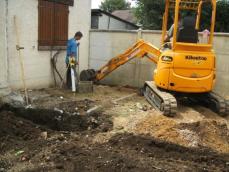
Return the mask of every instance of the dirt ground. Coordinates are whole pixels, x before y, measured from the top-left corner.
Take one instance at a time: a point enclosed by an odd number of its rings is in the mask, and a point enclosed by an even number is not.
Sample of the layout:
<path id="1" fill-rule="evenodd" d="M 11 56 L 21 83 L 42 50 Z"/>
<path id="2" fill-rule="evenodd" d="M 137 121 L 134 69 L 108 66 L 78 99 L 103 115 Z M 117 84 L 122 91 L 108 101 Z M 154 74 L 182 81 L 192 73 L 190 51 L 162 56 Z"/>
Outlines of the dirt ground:
<path id="1" fill-rule="evenodd" d="M 94 93 L 90 94 L 74 94 L 68 91 L 55 89 L 31 90 L 29 94 L 31 106 L 26 108 L 8 106 L 3 104 L 0 108 L 0 172 L 11 171 L 33 172 L 48 171 L 54 172 L 59 171 L 67 171 L 71 172 L 84 171 L 186 171 L 229 171 L 229 118 L 223 118 L 203 107 L 189 102 L 179 102 L 178 109 L 180 110 L 175 118 L 169 118 L 162 115 L 149 105 L 144 98 L 137 95 L 137 90 L 123 87 L 95 86 Z"/>

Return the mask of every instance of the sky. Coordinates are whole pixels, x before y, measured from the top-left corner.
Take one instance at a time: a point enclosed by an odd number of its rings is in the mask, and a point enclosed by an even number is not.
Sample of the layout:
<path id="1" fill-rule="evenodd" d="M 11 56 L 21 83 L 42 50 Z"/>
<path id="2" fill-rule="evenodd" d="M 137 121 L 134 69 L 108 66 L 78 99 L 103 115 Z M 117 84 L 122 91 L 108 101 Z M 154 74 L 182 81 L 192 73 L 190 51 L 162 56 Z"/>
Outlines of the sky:
<path id="1" fill-rule="evenodd" d="M 99 8 L 99 6 L 103 0 L 92 0 L 92 8 Z M 136 5 L 135 4 L 132 0 L 127 0 L 132 3 L 132 6 Z"/>

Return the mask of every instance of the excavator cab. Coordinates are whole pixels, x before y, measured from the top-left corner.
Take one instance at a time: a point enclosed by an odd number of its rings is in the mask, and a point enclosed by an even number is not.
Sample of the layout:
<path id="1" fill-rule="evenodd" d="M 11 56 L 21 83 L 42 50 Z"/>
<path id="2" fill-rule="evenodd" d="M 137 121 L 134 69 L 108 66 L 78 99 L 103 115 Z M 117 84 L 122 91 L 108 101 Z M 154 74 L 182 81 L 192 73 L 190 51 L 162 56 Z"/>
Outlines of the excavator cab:
<path id="1" fill-rule="evenodd" d="M 182 22 L 182 28 L 179 29 L 177 36 L 177 42 L 190 43 L 198 43 L 199 39 L 198 38 L 198 32 L 196 28 L 195 27 L 195 18 L 191 16 L 189 17 L 185 17 Z"/>
<path id="2" fill-rule="evenodd" d="M 178 42 L 189 43 L 202 43 L 198 41 L 200 40 L 195 40 L 198 42 L 191 42 L 188 40 L 179 40 L 179 37 L 183 37 L 181 35 L 189 37 L 191 40 L 191 37 L 196 37 L 198 31 L 199 31 L 200 27 L 200 23 L 202 14 L 202 10 L 204 6 L 208 5 L 209 6 L 210 4 L 212 11 L 212 16 L 209 22 L 211 23 L 210 30 L 210 36 L 209 40 L 204 44 L 210 44 L 212 45 L 214 30 L 215 23 L 216 7 L 216 0 L 166 0 L 165 5 L 165 11 L 163 16 L 162 35 L 161 43 L 162 45 L 166 42 L 165 41 L 164 39 L 168 28 L 169 15 L 173 14 L 174 16 L 174 38 L 172 42 L 175 49 L 177 41 Z M 183 25 L 182 29 L 179 28 L 179 16 L 182 16 L 182 24 L 180 25 Z M 184 30 L 186 30 L 186 34 L 185 32 Z M 206 21 L 202 21 L 205 22 L 206 24 Z"/>
<path id="3" fill-rule="evenodd" d="M 159 59 L 157 68 L 154 73 L 154 80 L 156 85 L 161 88 L 172 91 L 190 93 L 204 93 L 209 92 L 213 89 L 215 82 L 215 54 L 212 48 L 215 21 L 216 7 L 216 0 L 166 0 L 165 12 L 163 18 L 162 37 L 161 46 L 167 44 L 164 40 L 166 34 L 168 23 L 168 18 L 171 11 L 174 12 L 175 19 L 174 20 L 174 28 L 172 41 L 171 43 L 172 45 L 170 50 L 165 49 L 162 53 Z M 198 33 L 200 26 L 200 22 L 202 11 L 203 5 L 209 3 L 212 7 L 212 13 L 210 33 L 209 38 L 207 43 L 203 43 Z M 179 22 L 179 16 L 182 12 L 182 26 L 178 28 Z"/>

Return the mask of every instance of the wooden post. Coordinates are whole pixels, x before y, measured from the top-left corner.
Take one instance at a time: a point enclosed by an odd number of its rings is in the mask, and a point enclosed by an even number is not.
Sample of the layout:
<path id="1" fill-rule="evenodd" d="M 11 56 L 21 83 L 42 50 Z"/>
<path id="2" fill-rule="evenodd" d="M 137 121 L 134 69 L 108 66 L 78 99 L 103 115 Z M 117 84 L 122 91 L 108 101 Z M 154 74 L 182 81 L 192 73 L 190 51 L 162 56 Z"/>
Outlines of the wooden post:
<path id="1" fill-rule="evenodd" d="M 16 16 L 14 16 L 14 23 L 16 35 L 16 44 L 17 42 L 16 48 L 18 52 L 19 62 L 20 60 L 21 74 L 21 79 L 23 83 L 25 96 L 26 100 L 26 104 L 28 105 L 29 103 L 28 94 L 25 80 L 24 67 L 24 65 L 22 57 L 21 52 L 20 50 L 25 48 L 21 47 L 20 46 L 20 40 L 18 31 L 18 27 L 17 20 Z"/>

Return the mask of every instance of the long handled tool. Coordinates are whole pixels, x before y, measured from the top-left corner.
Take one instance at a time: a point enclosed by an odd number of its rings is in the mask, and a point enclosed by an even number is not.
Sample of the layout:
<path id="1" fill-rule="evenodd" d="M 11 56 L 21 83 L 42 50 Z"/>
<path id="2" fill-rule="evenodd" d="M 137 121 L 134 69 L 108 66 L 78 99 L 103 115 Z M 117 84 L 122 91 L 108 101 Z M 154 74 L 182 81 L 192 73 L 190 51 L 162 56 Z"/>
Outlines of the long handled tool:
<path id="1" fill-rule="evenodd" d="M 79 78 L 78 74 L 79 72 L 79 45 L 77 45 L 77 53 L 76 62 L 75 60 L 70 58 L 71 75 L 72 87 L 72 92 L 76 92 L 76 84 L 78 88 L 78 86 L 80 81 Z M 77 64 L 78 61 L 78 64 L 77 71 L 74 69 Z"/>
<path id="2" fill-rule="evenodd" d="M 72 88 L 72 92 L 76 92 L 76 88 L 75 77 L 75 72 L 72 66 L 71 68 L 71 74 Z"/>
<path id="3" fill-rule="evenodd" d="M 29 103 L 29 101 L 27 89 L 25 79 L 24 69 L 24 65 L 21 53 L 21 51 L 19 50 L 24 49 L 24 47 L 20 47 L 20 43 L 19 39 L 20 40 L 18 31 L 18 27 L 17 20 L 16 16 L 14 16 L 14 23 L 16 35 L 16 44 L 17 42 L 16 49 L 17 49 L 20 63 L 21 71 L 21 79 L 23 83 L 25 95 L 26 101 L 27 106 Z"/>
<path id="4" fill-rule="evenodd" d="M 77 84 L 79 85 L 80 80 L 79 73 L 79 69 L 80 71 L 79 66 L 80 62 L 79 53 L 80 55 L 79 51 L 79 48 L 80 44 L 78 44 L 77 49 L 77 60 L 78 64 L 77 71 L 77 75 L 76 73 L 78 83 Z"/>

